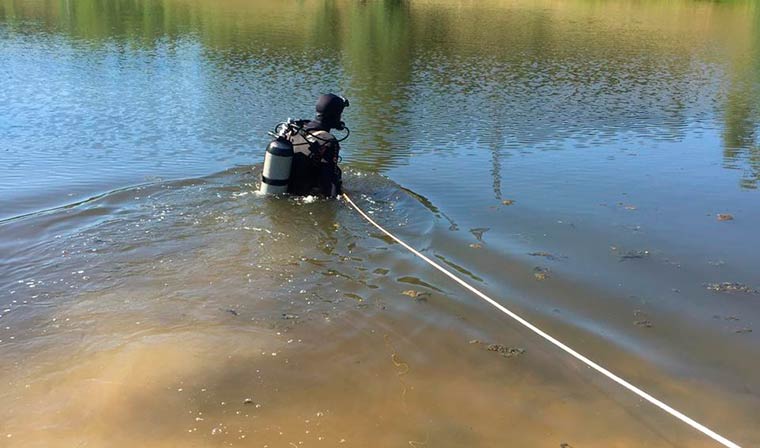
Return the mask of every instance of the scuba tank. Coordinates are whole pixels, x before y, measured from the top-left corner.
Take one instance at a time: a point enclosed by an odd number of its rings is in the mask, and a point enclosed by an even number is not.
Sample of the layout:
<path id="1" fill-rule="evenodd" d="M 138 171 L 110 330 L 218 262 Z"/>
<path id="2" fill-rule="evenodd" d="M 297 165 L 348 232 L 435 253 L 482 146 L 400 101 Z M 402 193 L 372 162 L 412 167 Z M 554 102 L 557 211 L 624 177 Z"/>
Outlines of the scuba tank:
<path id="1" fill-rule="evenodd" d="M 299 194 L 320 186 L 325 173 L 319 173 L 328 165 L 321 162 L 326 155 L 322 146 L 326 143 L 338 143 L 348 138 L 350 132 L 342 122 L 337 123 L 336 129 L 344 130 L 346 134 L 342 139 L 336 139 L 326 130 L 327 137 L 320 137 L 318 132 L 313 132 L 307 127 L 311 120 L 295 120 L 290 119 L 275 126 L 274 132 L 267 132 L 274 138 L 267 146 L 262 174 L 262 180 L 259 192 L 263 194 L 280 194 L 289 192 Z M 333 197 L 340 193 L 340 170 L 337 166 L 339 158 L 339 148 L 336 144 L 334 156 L 327 163 L 334 168 L 336 181 L 329 187 L 321 186 L 322 194 Z M 294 146 L 308 145 L 310 154 L 303 151 L 295 152 Z M 305 167 L 302 159 L 306 160 L 311 168 Z M 294 137 L 300 137 L 294 142 Z"/>
<path id="2" fill-rule="evenodd" d="M 290 129 L 289 122 L 288 125 L 279 127 L 279 133 L 269 133 L 275 137 L 267 146 L 262 174 L 262 181 L 260 189 L 260 193 L 265 194 L 281 194 L 287 191 L 290 180 L 292 164 L 294 153 L 293 145 L 289 139 L 288 133 Z"/>

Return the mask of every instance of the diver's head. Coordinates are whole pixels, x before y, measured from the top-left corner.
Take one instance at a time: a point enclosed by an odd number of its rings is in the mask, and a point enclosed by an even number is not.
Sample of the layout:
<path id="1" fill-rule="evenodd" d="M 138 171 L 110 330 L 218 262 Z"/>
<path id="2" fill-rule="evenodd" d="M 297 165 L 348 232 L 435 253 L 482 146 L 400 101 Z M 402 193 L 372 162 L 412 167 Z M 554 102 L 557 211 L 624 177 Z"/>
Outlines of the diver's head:
<path id="1" fill-rule="evenodd" d="M 335 129 L 342 130 L 344 127 L 341 117 L 343 110 L 349 106 L 349 102 L 346 98 L 330 93 L 324 94 L 319 97 L 316 106 L 316 119 L 329 129 Z"/>

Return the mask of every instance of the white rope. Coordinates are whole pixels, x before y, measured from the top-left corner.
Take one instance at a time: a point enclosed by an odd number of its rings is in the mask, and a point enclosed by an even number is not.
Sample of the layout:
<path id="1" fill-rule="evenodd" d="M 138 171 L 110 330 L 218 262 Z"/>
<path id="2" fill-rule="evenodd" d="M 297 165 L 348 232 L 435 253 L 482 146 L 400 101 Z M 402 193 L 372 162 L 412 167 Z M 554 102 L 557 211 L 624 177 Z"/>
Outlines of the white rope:
<path id="1" fill-rule="evenodd" d="M 415 249 L 385 229 L 377 223 L 360 208 L 344 193 L 343 198 L 366 220 L 380 231 L 411 252 L 462 286 L 546 340 L 591 368 L 681 421 L 726 447 L 733 448 L 742 448 L 738 444 L 730 440 L 675 409 L 606 369 L 563 343 L 509 309 L 503 306 L 488 296 Z"/>

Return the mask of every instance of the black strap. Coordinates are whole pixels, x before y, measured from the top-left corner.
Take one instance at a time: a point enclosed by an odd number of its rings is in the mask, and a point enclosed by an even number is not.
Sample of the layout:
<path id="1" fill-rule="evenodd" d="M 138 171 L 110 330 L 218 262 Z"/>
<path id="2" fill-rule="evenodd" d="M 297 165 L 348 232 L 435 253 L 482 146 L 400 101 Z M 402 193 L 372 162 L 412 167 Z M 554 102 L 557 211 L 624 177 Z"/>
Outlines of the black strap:
<path id="1" fill-rule="evenodd" d="M 289 184 L 289 180 L 287 179 L 271 179 L 263 175 L 262 176 L 262 182 L 263 182 L 269 185 L 276 186 L 284 186 Z"/>
<path id="2" fill-rule="evenodd" d="M 324 152 L 323 147 L 324 145 L 319 143 L 318 141 L 312 141 L 306 140 L 309 141 L 309 145 L 308 145 L 310 153 L 311 153 L 312 157 L 320 161 Z"/>

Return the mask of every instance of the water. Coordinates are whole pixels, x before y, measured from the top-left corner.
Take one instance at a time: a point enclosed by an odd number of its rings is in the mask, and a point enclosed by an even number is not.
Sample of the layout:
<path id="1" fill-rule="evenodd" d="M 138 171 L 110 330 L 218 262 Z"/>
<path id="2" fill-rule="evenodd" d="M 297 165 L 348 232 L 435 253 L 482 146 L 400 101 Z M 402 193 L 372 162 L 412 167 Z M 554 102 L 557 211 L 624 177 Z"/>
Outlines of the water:
<path id="1" fill-rule="evenodd" d="M 317 94 L 334 90 L 351 98 L 345 118 L 353 134 L 343 147 L 346 191 L 385 226 L 554 335 L 672 405 L 745 446 L 760 445 L 755 416 L 760 409 L 760 285 L 758 244 L 760 157 L 760 9 L 754 2 L 658 1 L 338 1 L 74 0 L 66 2 L 0 0 L 0 401 L 1 446 L 558 446 L 713 446 L 710 441 L 578 364 L 389 242 L 340 201 L 273 200 L 255 195 L 267 130 L 286 117 L 309 117 Z M 510 358 L 488 349 L 490 343 L 525 350 Z"/>

